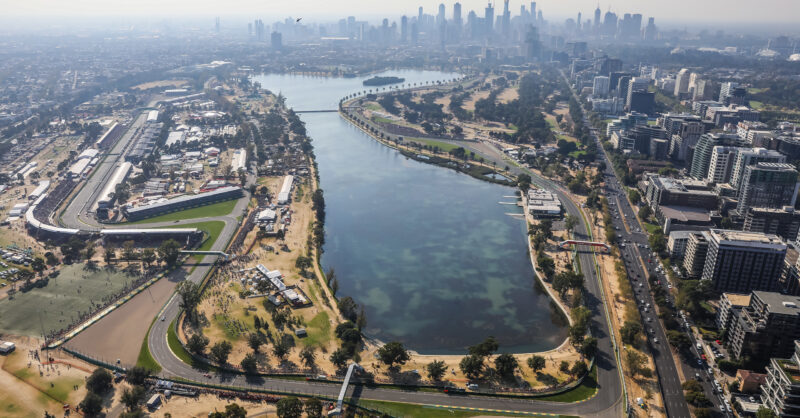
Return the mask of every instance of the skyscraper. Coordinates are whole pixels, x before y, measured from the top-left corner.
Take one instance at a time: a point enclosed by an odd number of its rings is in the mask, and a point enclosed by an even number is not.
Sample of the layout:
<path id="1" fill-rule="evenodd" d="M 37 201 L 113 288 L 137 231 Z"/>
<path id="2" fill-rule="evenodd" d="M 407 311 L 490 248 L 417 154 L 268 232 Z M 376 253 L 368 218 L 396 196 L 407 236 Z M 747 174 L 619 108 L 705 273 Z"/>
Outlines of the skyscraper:
<path id="1" fill-rule="evenodd" d="M 689 84 L 691 75 L 688 69 L 684 68 L 678 72 L 676 76 L 674 94 L 676 97 L 680 98 L 680 95 L 688 93 L 689 89 Z"/>
<path id="2" fill-rule="evenodd" d="M 484 24 L 485 22 L 486 36 L 490 38 L 493 31 L 494 17 L 494 9 L 491 3 L 488 3 L 485 9 Z"/>
<path id="3" fill-rule="evenodd" d="M 604 34 L 611 37 L 615 36 L 617 29 L 617 15 L 609 10 L 605 15 L 603 24 L 604 28 Z"/>
<path id="4" fill-rule="evenodd" d="M 654 19 L 655 18 L 651 17 L 648 19 L 648 23 L 644 31 L 644 40 L 647 41 L 653 41 L 656 39 L 657 35 L 657 28 L 654 23 Z"/>
<path id="5" fill-rule="evenodd" d="M 797 198 L 798 188 L 798 173 L 792 165 L 784 163 L 758 163 L 745 168 L 739 195 L 737 209 L 742 216 L 746 214 L 748 209 L 756 207 L 769 208 L 781 208 L 785 206 L 794 207 Z"/>
<path id="6" fill-rule="evenodd" d="M 601 21 L 601 13 L 602 13 L 598 2 L 598 5 L 594 13 L 594 26 L 598 29 Z"/>
<path id="7" fill-rule="evenodd" d="M 438 8 L 438 13 L 436 19 L 437 26 L 442 24 L 446 21 L 445 12 L 445 4 L 441 3 Z"/>
<path id="8" fill-rule="evenodd" d="M 408 40 L 408 20 L 407 16 L 403 15 L 401 18 L 401 23 L 400 27 L 401 35 L 401 42 L 405 44 Z"/>
<path id="9" fill-rule="evenodd" d="M 461 8 L 461 4 L 458 2 L 456 2 L 453 7 L 453 23 L 458 26 L 462 26 L 463 22 L 462 21 Z"/>
<path id="10" fill-rule="evenodd" d="M 220 17 L 216 17 L 215 22 L 215 30 L 218 34 L 220 31 Z"/>
<path id="11" fill-rule="evenodd" d="M 509 0 L 504 0 L 504 9 L 502 19 L 502 32 L 505 37 L 508 37 L 510 33 L 510 19 Z"/>

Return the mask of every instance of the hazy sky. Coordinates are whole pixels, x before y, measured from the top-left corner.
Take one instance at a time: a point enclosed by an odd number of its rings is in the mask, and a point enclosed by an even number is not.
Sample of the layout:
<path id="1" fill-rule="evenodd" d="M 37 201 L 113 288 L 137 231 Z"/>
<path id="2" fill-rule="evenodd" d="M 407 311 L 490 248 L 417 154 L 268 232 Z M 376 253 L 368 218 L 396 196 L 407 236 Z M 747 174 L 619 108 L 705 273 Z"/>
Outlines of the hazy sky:
<path id="1" fill-rule="evenodd" d="M 0 15 L 71 15 L 85 18 L 93 15 L 162 16 L 187 17 L 201 15 L 217 15 L 221 16 L 240 15 L 268 18 L 276 18 L 284 16 L 306 17 L 310 19 L 332 21 L 342 16 L 351 15 L 374 18 L 380 16 L 396 17 L 403 14 L 414 15 L 421 4 L 428 13 L 435 14 L 440 1 L 422 0 L 291 0 L 287 1 L 267 0 L 0 0 Z M 618 14 L 630 12 L 656 17 L 656 21 L 681 22 L 718 21 L 762 23 L 767 22 L 800 22 L 800 0 L 615 0 L 599 2 L 603 13 L 610 8 Z M 584 19 L 591 18 L 598 3 L 594 0 L 541 0 L 537 2 L 545 17 L 561 23 L 564 17 L 576 15 L 578 11 L 583 12 Z M 482 17 L 486 0 L 462 0 L 462 9 L 465 17 L 469 10 L 474 10 Z M 509 2 L 512 15 L 518 14 L 523 2 L 513 0 Z M 446 1 L 447 17 L 451 17 L 453 1 Z M 496 14 L 503 9 L 502 1 L 495 1 Z"/>

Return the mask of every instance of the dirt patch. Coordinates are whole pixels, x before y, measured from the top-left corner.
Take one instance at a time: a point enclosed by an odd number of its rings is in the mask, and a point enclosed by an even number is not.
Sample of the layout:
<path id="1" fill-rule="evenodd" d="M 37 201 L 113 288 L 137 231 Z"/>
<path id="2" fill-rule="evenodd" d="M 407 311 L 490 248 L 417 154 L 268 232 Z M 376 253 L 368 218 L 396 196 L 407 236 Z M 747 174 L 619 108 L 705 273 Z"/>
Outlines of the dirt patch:
<path id="1" fill-rule="evenodd" d="M 488 90 L 481 90 L 483 91 L 478 91 L 472 94 L 470 98 L 464 102 L 463 108 L 468 111 L 473 112 L 475 109 L 475 104 L 478 100 L 486 98 L 492 93 Z"/>
<path id="2" fill-rule="evenodd" d="M 230 404 L 235 403 L 247 410 L 248 416 L 251 417 L 261 416 L 268 417 L 275 416 L 277 407 L 273 404 L 262 403 L 239 400 L 234 401 L 223 399 L 213 395 L 202 395 L 196 398 L 187 398 L 174 396 L 170 399 L 164 400 L 163 404 L 160 408 L 149 415 L 152 417 L 164 417 L 168 414 L 174 417 L 192 417 L 203 418 L 208 417 L 211 412 L 220 411 L 224 411 L 226 406 Z"/>
<path id="3" fill-rule="evenodd" d="M 145 90 L 154 88 L 169 87 L 179 87 L 187 84 L 187 80 L 180 79 L 178 80 L 163 80 L 144 83 L 131 87 L 132 89 L 139 90 Z"/>
<path id="4" fill-rule="evenodd" d="M 498 102 L 504 103 L 508 103 L 515 100 L 519 97 L 518 88 L 513 87 L 509 87 L 504 90 L 497 98 Z"/>
<path id="5" fill-rule="evenodd" d="M 177 270 L 173 274 L 158 281 L 147 289 L 140 293 L 111 313 L 79 334 L 67 343 L 67 347 L 103 360 L 112 363 L 119 359 L 122 364 L 129 366 L 135 365 L 142 343 L 146 335 L 152 320 L 171 296 L 177 284 L 185 274 L 182 270 Z"/>
<path id="6" fill-rule="evenodd" d="M 43 416 L 45 411 L 58 416 L 63 416 L 63 404 L 77 405 L 85 395 L 84 380 L 94 368 L 59 351 L 40 352 L 39 359 L 34 354 L 41 342 L 37 339 L 26 337 L 3 337 L 18 344 L 14 353 L 0 357 L 0 385 L 3 389 L 0 393 L 0 415 L 4 417 Z M 54 362 L 49 362 L 47 356 L 52 357 Z"/>

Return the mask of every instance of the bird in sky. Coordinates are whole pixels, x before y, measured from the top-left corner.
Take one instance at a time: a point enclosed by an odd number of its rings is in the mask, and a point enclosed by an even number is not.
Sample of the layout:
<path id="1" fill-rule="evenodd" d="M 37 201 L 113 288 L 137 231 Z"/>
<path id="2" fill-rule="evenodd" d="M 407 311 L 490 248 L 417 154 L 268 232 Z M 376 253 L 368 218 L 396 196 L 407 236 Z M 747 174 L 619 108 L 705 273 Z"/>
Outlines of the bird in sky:
<path id="1" fill-rule="evenodd" d="M 296 24 L 297 23 L 301 22 L 299 21 L 302 20 L 302 16 L 301 18 L 297 18 L 296 20 Z"/>

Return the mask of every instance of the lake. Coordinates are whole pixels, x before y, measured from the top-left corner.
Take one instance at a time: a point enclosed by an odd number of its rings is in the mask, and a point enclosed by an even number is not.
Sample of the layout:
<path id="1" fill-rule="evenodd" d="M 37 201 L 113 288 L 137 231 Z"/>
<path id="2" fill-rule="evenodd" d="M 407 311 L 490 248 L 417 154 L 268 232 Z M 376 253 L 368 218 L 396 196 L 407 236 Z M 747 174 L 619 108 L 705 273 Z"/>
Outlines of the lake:
<path id="1" fill-rule="evenodd" d="M 412 160 L 373 139 L 334 113 L 307 113 L 300 115 L 313 142 L 326 204 L 326 241 L 321 262 L 324 269 L 334 268 L 339 282 L 338 297 L 351 296 L 367 313 L 367 335 L 385 341 L 399 340 L 409 348 L 425 354 L 464 354 L 465 348 L 493 334 L 500 343 L 502 352 L 532 352 L 555 348 L 566 338 L 566 323 L 545 293 L 538 288 L 528 254 L 525 222 L 519 216 L 521 208 L 499 202 L 512 202 L 515 189 L 478 180 L 462 173 Z M 343 96 L 363 90 L 362 81 L 372 76 L 353 78 L 333 78 L 271 74 L 253 77 L 264 87 L 285 96 L 287 104 L 297 110 L 335 109 Z M 398 70 L 377 74 L 405 78 L 405 84 L 456 78 L 458 74 L 424 71 Z"/>

